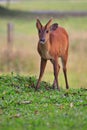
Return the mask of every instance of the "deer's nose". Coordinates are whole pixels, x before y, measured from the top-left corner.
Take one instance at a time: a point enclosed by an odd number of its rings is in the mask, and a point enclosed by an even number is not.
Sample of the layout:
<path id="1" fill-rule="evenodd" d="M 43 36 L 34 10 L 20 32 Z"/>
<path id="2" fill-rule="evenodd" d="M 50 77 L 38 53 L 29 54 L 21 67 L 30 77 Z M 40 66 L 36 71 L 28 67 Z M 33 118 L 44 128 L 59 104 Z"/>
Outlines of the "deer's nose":
<path id="1" fill-rule="evenodd" d="M 40 43 L 44 44 L 45 40 L 46 39 L 40 39 Z"/>

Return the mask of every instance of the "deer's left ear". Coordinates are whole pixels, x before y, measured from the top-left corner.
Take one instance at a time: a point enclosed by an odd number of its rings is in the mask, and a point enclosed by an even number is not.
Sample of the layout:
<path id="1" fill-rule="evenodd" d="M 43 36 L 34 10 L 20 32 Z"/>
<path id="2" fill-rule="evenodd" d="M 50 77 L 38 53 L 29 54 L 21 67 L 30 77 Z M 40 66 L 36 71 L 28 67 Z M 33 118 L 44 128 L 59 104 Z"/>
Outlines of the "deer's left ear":
<path id="1" fill-rule="evenodd" d="M 56 23 L 52 24 L 50 27 L 50 31 L 54 31 L 58 28 L 58 24 Z"/>

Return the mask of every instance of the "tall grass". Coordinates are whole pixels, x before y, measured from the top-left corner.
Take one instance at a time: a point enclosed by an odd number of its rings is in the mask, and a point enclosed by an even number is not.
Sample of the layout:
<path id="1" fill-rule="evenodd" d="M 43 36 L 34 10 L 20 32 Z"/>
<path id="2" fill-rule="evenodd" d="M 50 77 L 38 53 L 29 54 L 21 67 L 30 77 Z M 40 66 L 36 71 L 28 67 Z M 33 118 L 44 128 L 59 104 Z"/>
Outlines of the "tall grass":
<path id="1" fill-rule="evenodd" d="M 38 76 L 39 72 L 39 66 L 40 58 L 37 52 L 37 43 L 38 39 L 37 32 L 35 25 L 36 19 L 27 21 L 25 20 L 15 19 L 11 19 L 12 24 L 13 22 L 14 24 L 14 42 L 12 58 L 10 62 L 10 71 L 16 71 L 17 73 L 21 73 L 30 74 Z M 87 46 L 86 41 L 87 43 L 87 36 L 86 38 L 87 33 L 87 29 L 86 22 L 87 24 L 87 19 L 86 17 L 84 18 L 69 18 L 63 19 L 65 18 L 59 19 L 54 19 L 54 22 L 58 22 L 59 26 L 61 26 L 65 27 L 69 34 L 70 41 L 69 54 L 68 65 L 67 63 L 68 69 L 68 75 L 71 88 L 72 87 L 87 87 L 86 85 L 87 81 L 86 79 L 87 73 L 87 67 L 86 69 L 87 64 L 86 60 L 87 54 Z M 6 43 L 7 45 L 6 38 L 6 25 L 9 21 L 10 19 L 5 19 L 3 18 L 0 25 L 0 47 L 1 51 L 0 58 L 0 71 L 3 72 L 8 72 L 8 68 L 6 62 L 6 54 L 5 56 L 6 48 Z M 43 80 L 49 81 L 52 82 L 53 78 L 53 68 L 50 62 L 48 62 L 48 63 L 45 74 L 43 78 Z M 59 81 L 60 79 L 60 85 L 62 86 L 66 85 L 64 83 L 64 79 L 62 71 L 62 68 L 60 71 L 60 76 Z M 42 19 L 42 23 L 45 24 L 48 20 L 49 19 Z"/>

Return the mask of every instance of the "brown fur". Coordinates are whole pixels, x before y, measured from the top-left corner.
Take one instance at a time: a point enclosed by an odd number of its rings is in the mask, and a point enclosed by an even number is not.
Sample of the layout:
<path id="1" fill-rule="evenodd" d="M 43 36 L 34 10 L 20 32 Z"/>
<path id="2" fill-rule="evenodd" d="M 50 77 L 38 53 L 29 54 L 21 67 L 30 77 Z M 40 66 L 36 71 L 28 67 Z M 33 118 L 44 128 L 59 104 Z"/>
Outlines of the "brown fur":
<path id="1" fill-rule="evenodd" d="M 54 71 L 54 78 L 55 76 L 53 86 L 54 89 L 56 85 L 59 91 L 60 89 L 58 82 L 58 75 L 60 67 L 58 63 L 58 59 L 60 56 L 62 61 L 63 67 L 63 69 L 66 85 L 67 90 L 69 88 L 67 79 L 66 66 L 68 56 L 69 40 L 68 35 L 65 29 L 61 27 L 57 26 L 57 24 L 55 24 L 51 25 L 52 19 L 50 19 L 48 23 L 44 26 L 43 27 L 39 19 L 37 19 L 36 28 L 37 26 L 39 38 L 38 46 L 37 48 L 39 53 L 41 57 L 40 73 L 39 77 L 36 87 L 37 90 L 40 86 L 40 82 L 44 72 L 44 70 L 48 59 L 49 60 L 52 62 Z"/>

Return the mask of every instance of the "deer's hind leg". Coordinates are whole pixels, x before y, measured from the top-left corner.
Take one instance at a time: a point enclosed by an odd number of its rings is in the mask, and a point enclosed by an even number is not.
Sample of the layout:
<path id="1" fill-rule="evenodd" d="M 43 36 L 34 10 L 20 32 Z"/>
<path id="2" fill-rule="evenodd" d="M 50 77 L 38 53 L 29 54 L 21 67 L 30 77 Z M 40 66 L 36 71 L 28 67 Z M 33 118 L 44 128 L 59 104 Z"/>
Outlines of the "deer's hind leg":
<path id="1" fill-rule="evenodd" d="M 60 89 L 58 81 L 58 75 L 60 68 L 59 64 L 58 63 L 58 59 L 54 60 L 51 60 L 52 65 L 53 63 L 54 75 L 54 81 L 52 87 L 53 85 L 53 90 L 54 88 L 55 90 L 56 86 L 59 91 Z"/>
<path id="2" fill-rule="evenodd" d="M 67 76 L 67 66 L 66 68 L 67 60 L 67 55 L 63 56 L 65 57 L 61 57 L 63 67 L 63 71 L 65 80 L 66 85 L 66 89 L 69 89 L 68 81 Z"/>

